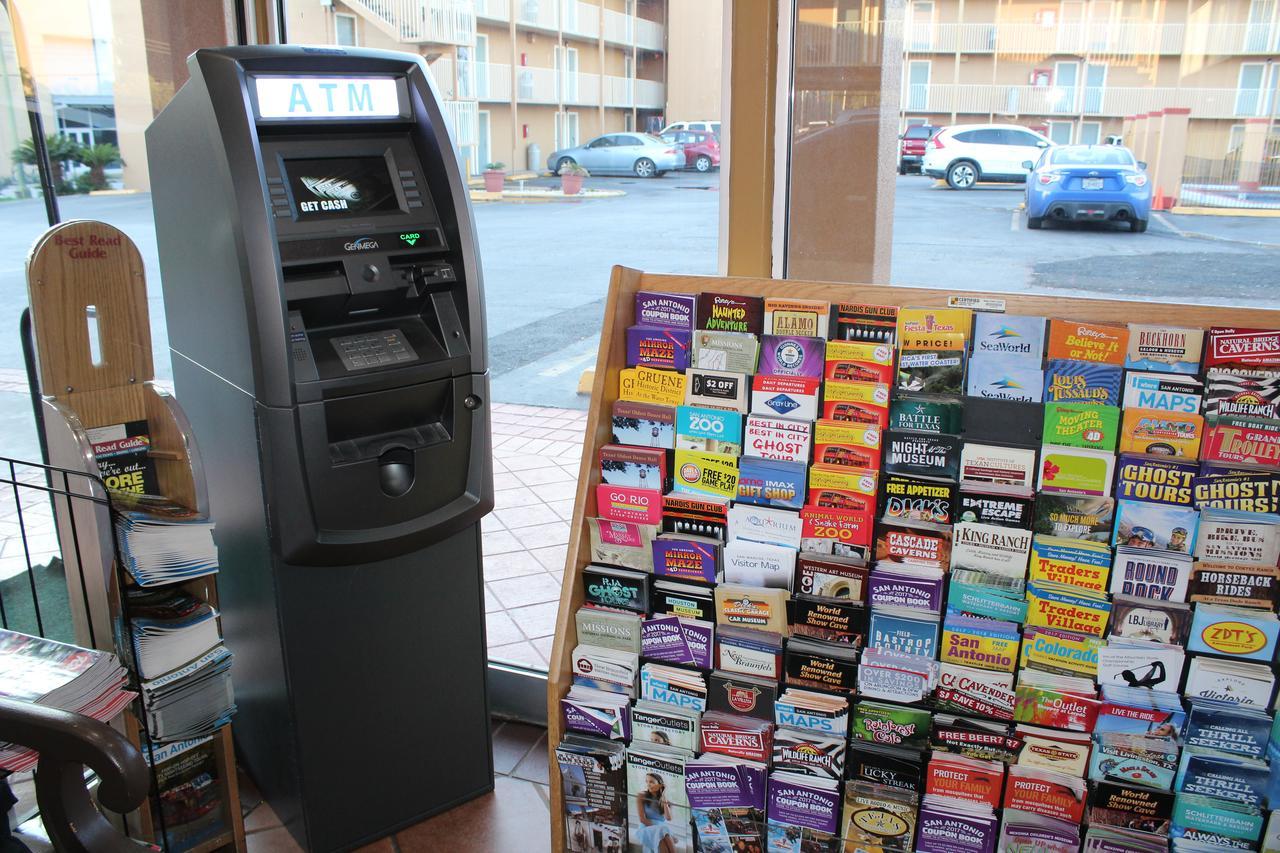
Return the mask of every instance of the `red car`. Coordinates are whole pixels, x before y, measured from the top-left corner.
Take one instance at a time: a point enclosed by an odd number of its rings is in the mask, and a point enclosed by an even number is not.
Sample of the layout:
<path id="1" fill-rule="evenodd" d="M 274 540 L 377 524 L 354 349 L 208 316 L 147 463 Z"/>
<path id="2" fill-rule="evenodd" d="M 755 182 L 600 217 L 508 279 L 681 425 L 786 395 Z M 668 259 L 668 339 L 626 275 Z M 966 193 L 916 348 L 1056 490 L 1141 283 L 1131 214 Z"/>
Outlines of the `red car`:
<path id="1" fill-rule="evenodd" d="M 705 131 L 679 130 L 663 133 L 661 137 L 665 142 L 678 144 L 684 151 L 686 169 L 694 169 L 700 172 L 707 172 L 714 168 L 718 168 L 720 163 L 720 144 L 715 134 Z"/>
<path id="2" fill-rule="evenodd" d="M 913 125 L 908 127 L 900 137 L 900 157 L 898 173 L 904 175 L 910 172 L 920 173 L 926 144 L 939 128 L 935 126 L 925 125 Z"/>

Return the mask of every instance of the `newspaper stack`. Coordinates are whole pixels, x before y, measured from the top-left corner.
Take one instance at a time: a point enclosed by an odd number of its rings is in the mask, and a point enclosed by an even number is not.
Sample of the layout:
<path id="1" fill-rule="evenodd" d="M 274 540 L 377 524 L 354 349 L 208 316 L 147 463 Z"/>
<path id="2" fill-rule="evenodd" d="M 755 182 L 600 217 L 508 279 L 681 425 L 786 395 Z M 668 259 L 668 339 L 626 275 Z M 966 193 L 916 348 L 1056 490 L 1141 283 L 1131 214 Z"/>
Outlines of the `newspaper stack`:
<path id="1" fill-rule="evenodd" d="M 126 690 L 127 674 L 115 655 L 0 629 L 0 696 L 14 700 L 44 705 L 89 716 L 100 721 L 112 720 L 136 695 Z M 35 751 L 16 744 L 0 744 L 0 771 L 21 772 L 35 767 L 39 756 Z"/>
<path id="2" fill-rule="evenodd" d="M 165 499 L 147 495 L 132 495 L 116 492 L 111 495 L 117 511 L 116 528 L 120 554 L 124 566 L 140 586 L 153 586 L 181 581 L 213 573 L 218 570 L 218 559 L 213 537 L 214 524 L 204 516 Z"/>
<path id="3" fill-rule="evenodd" d="M 131 615 L 133 660 L 140 678 L 148 731 L 152 738 L 164 741 L 193 738 L 211 733 L 229 720 L 236 710 L 230 676 L 232 655 L 222 644 L 217 611 L 206 602 L 178 588 L 150 589 L 133 587 L 126 592 Z"/>
<path id="4" fill-rule="evenodd" d="M 197 738 L 211 734 L 230 720 L 236 709 L 230 674 L 233 655 L 220 644 L 187 665 L 141 684 L 148 731 L 153 740 L 170 741 Z"/>
<path id="5" fill-rule="evenodd" d="M 150 680 L 183 667 L 221 643 L 218 614 L 208 603 L 180 589 L 172 588 L 157 590 L 130 588 L 126 593 L 130 610 L 134 661 L 140 678 Z"/>

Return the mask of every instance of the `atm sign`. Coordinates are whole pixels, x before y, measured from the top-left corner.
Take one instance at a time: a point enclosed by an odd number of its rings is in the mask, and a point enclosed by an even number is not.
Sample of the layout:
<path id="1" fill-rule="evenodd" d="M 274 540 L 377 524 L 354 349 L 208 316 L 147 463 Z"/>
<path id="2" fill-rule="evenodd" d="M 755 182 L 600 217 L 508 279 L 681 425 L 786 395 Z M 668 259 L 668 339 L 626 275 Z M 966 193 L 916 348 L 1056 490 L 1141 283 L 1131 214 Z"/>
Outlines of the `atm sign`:
<path id="1" fill-rule="evenodd" d="M 263 119 L 393 118 L 402 115 L 396 79 L 392 77 L 323 77 L 317 76 L 297 77 L 261 76 L 254 79 L 259 117 Z"/>

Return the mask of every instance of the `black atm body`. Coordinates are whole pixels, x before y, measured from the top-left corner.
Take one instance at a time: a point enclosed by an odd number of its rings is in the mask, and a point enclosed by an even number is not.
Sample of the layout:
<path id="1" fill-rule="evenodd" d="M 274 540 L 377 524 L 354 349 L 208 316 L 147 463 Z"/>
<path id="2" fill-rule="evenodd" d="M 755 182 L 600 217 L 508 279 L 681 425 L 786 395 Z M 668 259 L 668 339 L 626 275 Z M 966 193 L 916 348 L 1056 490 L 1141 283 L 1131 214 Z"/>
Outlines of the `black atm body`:
<path id="1" fill-rule="evenodd" d="M 238 712 L 233 729 L 240 757 L 285 824 L 309 850 L 348 849 L 492 789 L 479 521 L 493 506 L 483 295 L 469 200 L 436 94 L 420 57 L 386 52 L 288 47 L 246 47 L 196 51 L 189 60 L 190 78 L 146 133 L 175 388 L 201 447 L 221 564 L 220 587 L 225 638 L 234 655 Z"/>

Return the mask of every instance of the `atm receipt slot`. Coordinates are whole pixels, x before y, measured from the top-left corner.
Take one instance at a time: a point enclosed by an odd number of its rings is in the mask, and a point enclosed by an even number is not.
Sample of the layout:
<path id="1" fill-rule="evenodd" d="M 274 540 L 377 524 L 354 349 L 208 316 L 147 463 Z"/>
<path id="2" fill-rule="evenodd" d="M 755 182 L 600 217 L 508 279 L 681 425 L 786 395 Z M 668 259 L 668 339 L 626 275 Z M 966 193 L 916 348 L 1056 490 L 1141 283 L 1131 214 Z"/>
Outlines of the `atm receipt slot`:
<path id="1" fill-rule="evenodd" d="M 418 357 L 411 345 L 405 340 L 401 332 L 395 328 L 381 331 L 335 338 L 331 342 L 344 366 L 349 371 L 359 370 L 377 367 L 397 366 L 416 361 Z"/>

